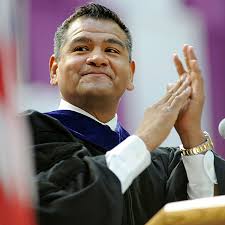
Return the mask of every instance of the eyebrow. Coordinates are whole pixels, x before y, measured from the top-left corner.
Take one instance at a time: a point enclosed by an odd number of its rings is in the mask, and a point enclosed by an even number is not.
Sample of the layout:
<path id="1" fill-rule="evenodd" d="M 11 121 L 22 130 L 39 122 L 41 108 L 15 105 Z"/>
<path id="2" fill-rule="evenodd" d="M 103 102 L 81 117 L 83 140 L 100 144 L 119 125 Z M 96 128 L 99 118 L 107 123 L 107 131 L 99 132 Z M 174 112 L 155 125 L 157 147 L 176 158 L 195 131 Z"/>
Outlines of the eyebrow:
<path id="1" fill-rule="evenodd" d="M 77 37 L 73 39 L 72 38 L 71 44 L 73 44 L 77 42 L 86 43 L 92 42 L 90 41 L 92 40 L 86 37 Z"/>
<path id="2" fill-rule="evenodd" d="M 124 42 L 123 44 L 123 42 L 116 39 L 110 38 L 108 40 L 107 38 L 104 42 L 118 45 L 123 48 L 127 47 L 126 46 Z"/>
<path id="3" fill-rule="evenodd" d="M 126 46 L 125 43 L 122 42 L 122 41 L 112 38 L 108 38 L 110 39 L 106 39 L 102 42 L 107 43 L 109 43 L 118 45 L 123 48 L 127 47 Z M 74 38 L 71 42 L 71 44 L 78 43 L 76 42 L 81 43 L 90 43 L 93 41 L 89 38 L 85 37 L 78 37 Z"/>

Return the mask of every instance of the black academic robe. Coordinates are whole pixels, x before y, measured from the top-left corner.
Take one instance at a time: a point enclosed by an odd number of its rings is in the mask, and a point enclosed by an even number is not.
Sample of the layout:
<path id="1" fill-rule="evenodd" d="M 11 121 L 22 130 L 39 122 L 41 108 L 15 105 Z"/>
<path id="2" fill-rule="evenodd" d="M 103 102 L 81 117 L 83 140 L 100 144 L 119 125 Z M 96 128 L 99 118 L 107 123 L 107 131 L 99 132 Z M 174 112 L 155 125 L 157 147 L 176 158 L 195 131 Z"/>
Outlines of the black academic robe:
<path id="1" fill-rule="evenodd" d="M 134 180 L 132 184 L 126 192 L 122 195 L 120 182 L 116 176 L 107 167 L 104 155 L 105 149 L 84 139 L 76 137 L 70 129 L 62 124 L 60 121 L 48 115 L 33 111 L 27 111 L 26 116 L 30 125 L 34 143 L 33 147 L 36 166 L 36 180 L 38 189 L 39 201 L 37 208 L 37 214 L 40 225 L 143 225 L 159 210 L 168 202 L 188 199 L 186 189 L 188 181 L 184 166 L 182 162 L 179 150 L 176 148 L 158 148 L 151 153 L 152 159 L 150 166 L 146 169 Z M 225 162 L 215 154 L 215 168 L 219 185 L 220 194 L 225 194 Z"/>

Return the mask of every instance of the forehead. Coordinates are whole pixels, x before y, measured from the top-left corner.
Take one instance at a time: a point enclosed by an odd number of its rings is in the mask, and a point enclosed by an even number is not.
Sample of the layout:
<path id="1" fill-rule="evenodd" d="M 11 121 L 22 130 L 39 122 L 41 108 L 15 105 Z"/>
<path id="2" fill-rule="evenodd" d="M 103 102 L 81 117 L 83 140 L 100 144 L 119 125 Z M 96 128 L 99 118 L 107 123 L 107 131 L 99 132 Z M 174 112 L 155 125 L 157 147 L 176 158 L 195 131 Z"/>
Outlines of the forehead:
<path id="1" fill-rule="evenodd" d="M 67 41 L 74 39 L 76 37 L 84 35 L 88 35 L 94 38 L 94 37 L 99 38 L 103 37 L 104 38 L 113 38 L 118 39 L 122 41 L 126 41 L 127 37 L 124 31 L 120 28 L 118 24 L 117 25 L 114 21 L 99 19 L 100 20 L 89 18 L 81 18 L 83 17 L 79 18 L 73 22 L 71 24 L 67 32 L 67 33 L 66 37 Z"/>

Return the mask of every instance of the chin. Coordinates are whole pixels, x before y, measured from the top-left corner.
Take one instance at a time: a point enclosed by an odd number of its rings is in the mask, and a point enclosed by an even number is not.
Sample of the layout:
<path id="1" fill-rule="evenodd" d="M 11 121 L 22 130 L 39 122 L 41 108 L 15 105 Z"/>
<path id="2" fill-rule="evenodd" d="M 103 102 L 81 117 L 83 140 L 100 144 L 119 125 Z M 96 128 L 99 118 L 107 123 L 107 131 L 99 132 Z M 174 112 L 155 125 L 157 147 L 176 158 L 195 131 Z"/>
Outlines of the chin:
<path id="1" fill-rule="evenodd" d="M 85 93 L 89 95 L 98 96 L 98 95 L 100 96 L 111 95 L 116 91 L 113 91 L 113 86 L 110 84 L 103 84 L 105 85 L 99 84 L 85 84 L 87 85 L 82 85 L 81 92 L 83 92 L 84 95 Z"/>
<path id="2" fill-rule="evenodd" d="M 101 98 L 113 96 L 113 93 L 108 90 L 102 89 L 97 89 L 93 90 L 94 89 L 90 90 L 86 90 L 85 92 L 85 96 L 86 95 L 90 97 L 101 97 Z"/>

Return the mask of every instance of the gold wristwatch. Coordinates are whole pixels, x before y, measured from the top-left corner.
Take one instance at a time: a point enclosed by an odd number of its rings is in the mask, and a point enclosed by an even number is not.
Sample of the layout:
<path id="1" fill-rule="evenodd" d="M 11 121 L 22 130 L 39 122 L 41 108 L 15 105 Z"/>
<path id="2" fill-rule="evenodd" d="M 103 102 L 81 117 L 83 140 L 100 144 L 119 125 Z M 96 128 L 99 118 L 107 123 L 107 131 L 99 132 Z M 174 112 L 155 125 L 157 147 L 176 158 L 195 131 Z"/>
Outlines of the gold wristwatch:
<path id="1" fill-rule="evenodd" d="M 206 139 L 207 140 L 203 143 L 199 145 L 189 149 L 185 149 L 182 144 L 181 146 L 180 144 L 180 147 L 181 155 L 186 156 L 196 155 L 199 154 L 204 153 L 209 150 L 212 150 L 214 147 L 213 143 L 208 133 L 204 131 L 204 135 Z"/>

